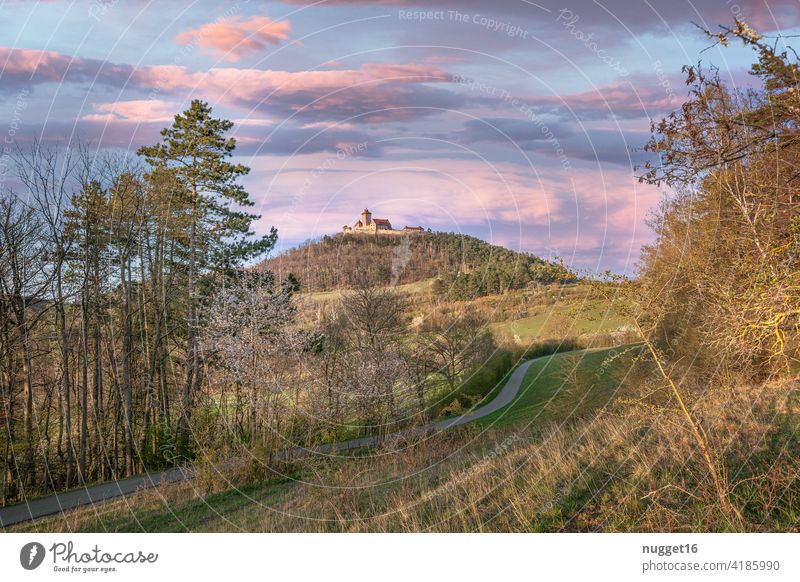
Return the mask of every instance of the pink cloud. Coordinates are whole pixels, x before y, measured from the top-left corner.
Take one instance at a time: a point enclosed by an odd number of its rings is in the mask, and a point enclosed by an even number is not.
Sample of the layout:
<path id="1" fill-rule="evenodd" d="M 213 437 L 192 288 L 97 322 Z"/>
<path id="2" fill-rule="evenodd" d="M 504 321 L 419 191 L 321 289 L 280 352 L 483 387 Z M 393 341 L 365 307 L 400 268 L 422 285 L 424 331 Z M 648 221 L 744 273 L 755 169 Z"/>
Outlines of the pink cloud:
<path id="1" fill-rule="evenodd" d="M 99 60 L 74 57 L 51 51 L 4 47 L 0 47 L 0 77 L 2 81 L 0 89 L 10 89 L 17 85 L 34 83 L 94 81 L 124 83 L 135 70 L 131 65 L 117 65 Z"/>
<path id="2" fill-rule="evenodd" d="M 93 104 L 94 113 L 84 115 L 81 119 L 85 121 L 120 122 L 127 122 L 142 123 L 170 121 L 180 109 L 180 104 L 159 100 L 133 100 L 129 101 L 121 101 L 110 103 Z"/>
<path id="3" fill-rule="evenodd" d="M 737 2 L 728 2 L 726 6 L 733 17 L 746 21 L 760 31 L 778 31 L 787 29 L 800 23 L 800 7 L 797 0 L 741 0 Z M 726 19 L 726 25 L 730 19 Z"/>
<path id="4" fill-rule="evenodd" d="M 172 90 L 191 89 L 201 86 L 246 99 L 252 99 L 256 94 L 265 91 L 331 91 L 361 84 L 394 82 L 399 83 L 450 82 L 453 76 L 436 67 L 419 65 L 385 64 L 364 64 L 361 69 L 346 69 L 290 72 L 290 71 L 214 67 L 206 71 L 191 71 L 184 67 L 171 65 L 147 67 L 137 72 L 136 77 L 141 83 Z"/>
<path id="5" fill-rule="evenodd" d="M 60 80 L 70 64 L 71 58 L 56 52 L 36 50 L 5 48 L 0 48 L 0 59 L 4 63 L 2 71 L 4 75 L 30 75 L 37 74 L 42 79 L 53 81 Z"/>
<path id="6" fill-rule="evenodd" d="M 603 118 L 611 116 L 624 119 L 636 119 L 655 116 L 679 108 L 686 97 L 684 81 L 677 76 L 668 78 L 663 76 L 659 78 L 641 77 L 634 82 L 624 81 L 598 86 L 590 90 L 563 96 L 555 96 L 531 99 L 530 101 L 538 111 L 553 109 L 563 110 L 566 106 L 570 111 L 562 111 L 564 117 L 570 118 L 574 115 L 592 118 Z"/>
<path id="7" fill-rule="evenodd" d="M 270 45 L 276 45 L 288 39 L 292 27 L 288 20 L 276 21 L 264 16 L 255 16 L 250 18 L 233 17 L 227 18 L 190 30 L 181 33 L 176 37 L 176 41 L 183 45 L 195 43 L 202 48 L 206 49 L 230 61 L 238 61 L 243 57 L 265 50 Z"/>
<path id="8" fill-rule="evenodd" d="M 354 124 L 347 123 L 343 123 L 324 121 L 320 121 L 318 122 L 307 123 L 300 126 L 304 129 L 320 129 L 325 130 L 332 129 L 336 130 L 337 129 L 352 129 L 355 127 Z"/>
<path id="9" fill-rule="evenodd" d="M 284 117 L 295 116 L 311 122 L 354 117 L 358 121 L 380 122 L 414 118 L 431 113 L 437 108 L 457 107 L 461 98 L 449 93 L 437 92 L 424 84 L 452 82 L 452 75 L 435 66 L 396 64 L 366 64 L 358 69 L 322 70 L 293 72 L 289 71 L 216 67 L 204 72 L 192 71 L 180 66 L 155 66 L 137 70 L 135 80 L 139 85 L 186 96 L 201 93 L 203 98 L 250 110 L 268 110 Z M 431 109 L 425 110 L 419 107 L 428 105 Z"/>
<path id="10" fill-rule="evenodd" d="M 50 82 L 97 82 L 115 86 L 151 90 L 160 95 L 176 96 L 182 99 L 198 98 L 239 108 L 251 113 L 256 111 L 280 118 L 296 117 L 305 122 L 311 122 L 352 119 L 353 123 L 371 123 L 415 119 L 444 110 L 457 109 L 467 101 L 463 96 L 433 88 L 431 83 L 453 83 L 453 76 L 437 66 L 416 64 L 366 64 L 357 69 L 345 69 L 301 71 L 267 70 L 248 68 L 213 67 L 206 71 L 193 71 L 183 66 L 159 65 L 138 68 L 90 59 L 73 58 L 56 52 L 6 48 L 0 48 L 0 62 L 5 61 L 7 66 L 0 73 L 3 82 L 0 89 L 9 90 L 16 86 Z"/>

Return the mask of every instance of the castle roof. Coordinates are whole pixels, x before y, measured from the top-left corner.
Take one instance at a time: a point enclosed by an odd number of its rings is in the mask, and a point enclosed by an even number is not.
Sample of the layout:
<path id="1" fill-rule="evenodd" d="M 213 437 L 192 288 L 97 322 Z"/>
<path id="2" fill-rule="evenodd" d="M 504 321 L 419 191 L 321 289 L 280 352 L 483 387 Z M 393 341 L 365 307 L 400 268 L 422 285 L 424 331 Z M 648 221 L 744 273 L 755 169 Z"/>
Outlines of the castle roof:
<path id="1" fill-rule="evenodd" d="M 372 222 L 379 225 L 390 225 L 390 223 L 388 219 L 372 219 Z"/>
<path id="2" fill-rule="evenodd" d="M 363 222 L 362 224 L 361 220 L 358 220 L 355 224 L 354 226 L 358 227 L 362 227 L 363 226 Z"/>

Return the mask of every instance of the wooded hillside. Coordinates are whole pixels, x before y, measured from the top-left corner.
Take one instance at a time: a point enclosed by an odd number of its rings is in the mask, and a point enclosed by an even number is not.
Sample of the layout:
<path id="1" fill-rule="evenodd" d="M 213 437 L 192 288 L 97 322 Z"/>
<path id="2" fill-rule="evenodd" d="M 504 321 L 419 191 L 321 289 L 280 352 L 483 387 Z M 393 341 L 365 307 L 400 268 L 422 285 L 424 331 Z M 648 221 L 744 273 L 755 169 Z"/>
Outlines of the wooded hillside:
<path id="1" fill-rule="evenodd" d="M 392 285 L 408 283 L 438 277 L 435 292 L 463 299 L 522 288 L 531 284 L 545 284 L 574 281 L 578 277 L 563 266 L 526 253 L 516 252 L 465 234 L 429 232 L 405 237 L 364 235 L 359 236 L 338 234 L 307 243 L 264 262 L 260 268 L 274 272 L 278 279 L 284 279 L 290 274 L 295 275 L 305 291 L 324 291 L 352 286 L 355 273 L 366 272 L 379 284 Z"/>

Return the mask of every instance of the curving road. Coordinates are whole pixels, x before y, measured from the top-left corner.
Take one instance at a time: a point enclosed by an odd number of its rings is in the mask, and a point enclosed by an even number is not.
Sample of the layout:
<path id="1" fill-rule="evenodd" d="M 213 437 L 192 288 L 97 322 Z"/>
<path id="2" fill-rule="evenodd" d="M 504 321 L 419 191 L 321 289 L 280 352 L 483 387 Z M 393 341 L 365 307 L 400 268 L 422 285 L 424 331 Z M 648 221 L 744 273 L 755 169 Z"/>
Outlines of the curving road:
<path id="1" fill-rule="evenodd" d="M 179 467 L 156 473 L 93 485 L 87 487 L 36 499 L 10 506 L 0 508 L 0 527 L 6 527 L 14 524 L 64 512 L 85 505 L 98 503 L 123 496 L 162 484 L 191 479 L 195 475 L 192 469 Z M 372 446 L 401 438 L 417 436 L 428 433 L 441 431 L 479 419 L 499 410 L 512 402 L 518 394 L 527 371 L 534 362 L 551 356 L 543 356 L 526 361 L 518 366 L 501 390 L 491 402 L 461 416 L 398 432 L 384 436 L 373 436 L 326 444 L 310 448 L 298 447 L 279 453 L 278 458 L 294 458 L 316 454 L 324 454 L 345 451 Z"/>

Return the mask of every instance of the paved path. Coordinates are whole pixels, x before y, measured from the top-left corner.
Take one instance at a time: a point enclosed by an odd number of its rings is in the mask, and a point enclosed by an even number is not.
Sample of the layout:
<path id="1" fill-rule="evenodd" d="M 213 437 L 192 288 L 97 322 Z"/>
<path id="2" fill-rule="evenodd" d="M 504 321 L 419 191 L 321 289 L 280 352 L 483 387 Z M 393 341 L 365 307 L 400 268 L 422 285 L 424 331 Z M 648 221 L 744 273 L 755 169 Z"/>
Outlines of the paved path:
<path id="1" fill-rule="evenodd" d="M 163 483 L 168 483 L 184 480 L 193 476 L 192 470 L 184 468 L 173 468 L 166 471 L 114 481 L 107 482 L 83 488 L 60 493 L 14 505 L 0 508 L 0 527 L 4 527 L 45 516 L 56 514 L 84 505 L 97 503 L 130 494 L 136 491 L 153 487 Z"/>
<path id="2" fill-rule="evenodd" d="M 164 483 L 169 483 L 193 478 L 194 472 L 189 468 L 174 468 L 165 471 L 91 486 L 45 497 L 19 504 L 0 508 L 0 527 L 6 527 L 18 523 L 60 513 L 84 505 L 97 503 L 123 496 Z M 510 404 L 518 394 L 527 371 L 534 362 L 543 358 L 534 358 L 523 363 L 516 369 L 496 397 L 489 403 L 461 416 L 402 431 L 384 436 L 374 436 L 321 445 L 309 448 L 298 447 L 279 453 L 279 458 L 294 458 L 316 454 L 334 453 L 372 446 L 394 440 L 436 432 L 464 424 L 486 416 Z"/>

